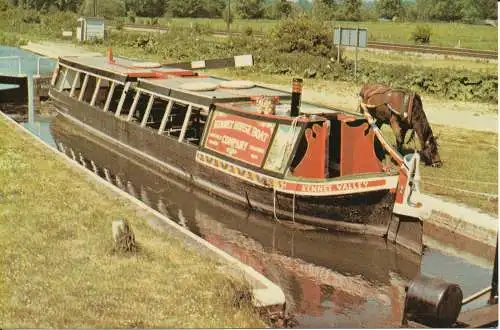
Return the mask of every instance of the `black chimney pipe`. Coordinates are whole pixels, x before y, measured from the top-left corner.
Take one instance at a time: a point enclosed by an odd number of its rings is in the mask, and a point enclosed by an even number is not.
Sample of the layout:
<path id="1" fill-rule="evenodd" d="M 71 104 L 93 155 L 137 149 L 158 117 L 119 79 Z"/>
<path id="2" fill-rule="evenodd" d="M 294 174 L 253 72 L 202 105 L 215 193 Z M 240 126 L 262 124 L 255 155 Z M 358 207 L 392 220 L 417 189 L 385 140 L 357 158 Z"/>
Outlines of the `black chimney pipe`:
<path id="1" fill-rule="evenodd" d="M 299 78 L 294 78 L 292 81 L 292 90 L 291 107 L 291 111 L 290 116 L 295 117 L 299 116 L 301 102 L 302 88 L 303 84 L 303 80 Z"/>

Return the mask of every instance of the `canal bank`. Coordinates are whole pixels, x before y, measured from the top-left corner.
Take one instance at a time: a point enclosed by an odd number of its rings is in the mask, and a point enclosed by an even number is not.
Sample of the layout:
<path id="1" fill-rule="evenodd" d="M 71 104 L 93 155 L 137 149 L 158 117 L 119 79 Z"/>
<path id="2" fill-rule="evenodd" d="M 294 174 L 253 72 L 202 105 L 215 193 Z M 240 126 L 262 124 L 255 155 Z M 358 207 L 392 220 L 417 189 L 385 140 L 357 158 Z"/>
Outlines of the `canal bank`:
<path id="1" fill-rule="evenodd" d="M 247 280 L 253 279 L 254 294 L 265 304 L 271 300 L 281 303 L 279 290 L 252 270 L 185 233 L 181 235 L 163 234 L 150 228 L 144 215 L 160 217 L 112 192 L 71 165 L 65 164 L 49 150 L 53 150 L 21 132 L 17 124 L 5 120 L 3 116 L 0 120 L 1 141 L 0 146 L 0 200 L 2 204 L 0 230 L 5 238 L 0 244 L 4 258 L 0 290 L 3 298 L 0 303 L 1 317 L 4 325 L 11 327 L 258 327 L 264 326 L 250 306 L 234 302 L 234 295 L 246 287 L 241 277 L 243 272 Z M 112 251 L 111 222 L 120 218 L 128 219 L 141 248 L 137 254 L 124 256 Z M 201 256 L 192 249 L 186 249 L 185 241 L 192 241 L 197 250 L 205 250 L 206 254 Z M 171 224 L 169 232 L 180 231 Z"/>

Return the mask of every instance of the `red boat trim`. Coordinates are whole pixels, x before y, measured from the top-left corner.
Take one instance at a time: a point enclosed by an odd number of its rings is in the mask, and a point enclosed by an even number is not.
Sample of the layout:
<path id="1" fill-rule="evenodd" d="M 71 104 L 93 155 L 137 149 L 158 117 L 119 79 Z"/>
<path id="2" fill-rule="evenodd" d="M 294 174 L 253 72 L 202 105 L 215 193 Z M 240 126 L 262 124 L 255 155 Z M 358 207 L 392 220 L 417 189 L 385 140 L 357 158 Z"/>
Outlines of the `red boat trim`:
<path id="1" fill-rule="evenodd" d="M 372 191 L 394 189 L 397 185 L 398 176 L 390 176 L 382 178 L 378 177 L 331 180 L 324 182 L 317 182 L 281 179 L 267 175 L 242 167 L 206 153 L 199 151 L 196 154 L 196 161 L 201 164 L 213 168 L 257 185 L 269 188 L 273 188 L 280 192 L 308 196 L 328 196 L 349 194 L 362 193 Z"/>

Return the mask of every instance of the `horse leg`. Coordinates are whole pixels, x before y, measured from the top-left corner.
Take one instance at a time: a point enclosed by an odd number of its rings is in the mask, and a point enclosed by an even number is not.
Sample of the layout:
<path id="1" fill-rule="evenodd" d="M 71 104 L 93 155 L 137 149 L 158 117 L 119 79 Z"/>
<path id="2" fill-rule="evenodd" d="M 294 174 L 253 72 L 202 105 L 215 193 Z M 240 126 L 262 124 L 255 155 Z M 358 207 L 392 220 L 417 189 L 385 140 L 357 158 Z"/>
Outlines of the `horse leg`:
<path id="1" fill-rule="evenodd" d="M 402 153 L 402 148 L 404 140 L 403 130 L 402 129 L 400 124 L 393 114 L 390 120 L 390 124 L 396 138 L 396 144 L 398 152 Z M 406 134 L 406 130 L 405 129 L 404 134 Z"/>

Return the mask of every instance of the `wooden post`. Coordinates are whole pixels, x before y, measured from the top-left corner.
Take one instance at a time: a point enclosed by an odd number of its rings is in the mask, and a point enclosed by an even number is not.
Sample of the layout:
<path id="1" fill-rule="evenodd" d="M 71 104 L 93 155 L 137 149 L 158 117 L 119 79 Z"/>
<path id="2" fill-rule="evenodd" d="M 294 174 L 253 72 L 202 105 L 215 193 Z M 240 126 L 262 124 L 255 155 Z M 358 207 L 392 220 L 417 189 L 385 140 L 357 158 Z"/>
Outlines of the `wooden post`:
<path id="1" fill-rule="evenodd" d="M 359 37 L 359 27 L 357 27 L 356 30 L 356 37 L 355 54 L 355 59 L 354 74 L 354 78 L 356 82 L 357 80 L 357 71 L 358 55 Z"/>
<path id="2" fill-rule="evenodd" d="M 30 125 L 33 125 L 35 121 L 35 110 L 34 99 L 35 95 L 34 88 L 33 76 L 27 76 L 28 84 L 28 121 Z"/>
<path id="3" fill-rule="evenodd" d="M 342 27 L 340 27 L 339 30 L 339 38 L 338 47 L 337 62 L 340 63 L 340 47 L 342 43 Z"/>

